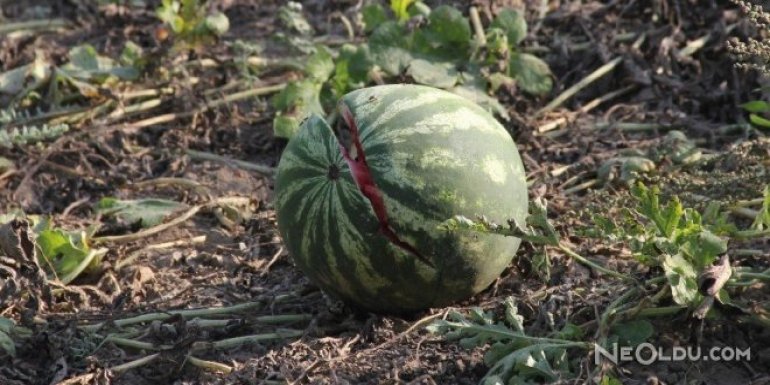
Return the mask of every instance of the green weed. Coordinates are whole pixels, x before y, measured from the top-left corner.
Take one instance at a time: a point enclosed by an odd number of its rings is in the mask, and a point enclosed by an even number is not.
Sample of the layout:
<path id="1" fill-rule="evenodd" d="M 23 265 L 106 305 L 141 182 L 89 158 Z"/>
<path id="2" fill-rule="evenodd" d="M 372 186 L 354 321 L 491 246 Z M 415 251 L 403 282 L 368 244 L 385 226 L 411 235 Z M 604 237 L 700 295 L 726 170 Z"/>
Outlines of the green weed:
<path id="1" fill-rule="evenodd" d="M 287 29 L 293 33 L 281 36 L 287 44 L 300 52 L 307 54 L 304 79 L 289 84 L 273 101 L 274 107 L 279 111 L 274 123 L 275 136 L 290 138 L 296 131 L 301 121 L 311 113 L 321 114 L 332 109 L 337 99 L 349 91 L 374 83 L 398 82 L 408 78 L 417 83 L 448 90 L 475 101 L 483 107 L 507 119 L 507 112 L 491 94 L 504 85 L 515 86 L 531 94 L 540 95 L 550 92 L 552 86 L 551 73 L 546 63 L 534 56 L 521 52 L 518 48 L 527 33 L 526 23 L 519 12 L 511 10 L 502 11 L 485 31 L 477 19 L 478 30 L 475 37 L 470 20 L 454 7 L 444 5 L 431 9 L 421 2 L 393 0 L 389 10 L 377 3 L 366 5 L 362 10 L 361 16 L 368 41 L 360 44 L 343 44 L 339 49 L 331 50 L 314 45 L 310 39 L 313 30 L 301 14 L 301 6 L 291 3 L 282 8 L 281 19 Z"/>
<path id="2" fill-rule="evenodd" d="M 702 213 L 691 208 L 684 208 L 676 196 L 663 203 L 658 189 L 637 184 L 632 187 L 632 195 L 636 201 L 635 207 L 626 210 L 618 222 L 599 216 L 594 216 L 595 226 L 585 233 L 600 237 L 611 243 L 626 243 L 646 271 L 635 271 L 632 275 L 611 270 L 581 256 L 560 239 L 555 229 L 548 220 L 544 202 L 534 201 L 526 225 L 510 221 L 505 225 L 494 224 L 482 217 L 473 220 L 460 216 L 445 221 L 439 228 L 445 231 L 471 231 L 514 236 L 531 243 L 536 248 L 554 248 L 597 271 L 626 281 L 627 289 L 609 303 L 596 321 L 579 326 L 566 323 L 563 329 L 542 337 L 531 336 L 526 333 L 523 320 L 510 298 L 504 302 L 506 322 L 502 324 L 480 309 L 472 309 L 468 315 L 452 313 L 449 320 L 437 321 L 427 329 L 467 348 L 489 346 L 484 362 L 491 368 L 480 384 L 508 384 L 553 382 L 571 378 L 581 363 L 569 360 L 568 349 L 592 350 L 595 343 L 606 348 L 615 342 L 623 346 L 634 346 L 649 340 L 654 334 L 655 326 L 644 317 L 667 316 L 687 311 L 690 317 L 703 320 L 707 314 L 718 317 L 721 311 L 714 311 L 713 302 L 736 309 L 750 319 L 767 325 L 761 310 L 757 313 L 731 299 L 728 289 L 770 280 L 770 274 L 743 267 L 732 268 L 726 254 L 728 240 L 747 231 L 754 233 L 757 229 L 740 231 L 727 221 L 720 207 L 711 205 Z M 770 203 L 770 186 L 762 200 L 762 209 L 755 222 L 765 227 L 765 214 Z M 619 383 L 615 378 L 596 367 L 593 377 L 603 384 Z M 595 340 L 586 339 L 588 327 L 596 328 Z M 721 255 L 720 263 L 714 264 Z"/>
<path id="3" fill-rule="evenodd" d="M 208 13 L 205 8 L 205 1 L 193 0 L 163 0 L 156 12 L 157 17 L 168 26 L 176 39 L 175 44 L 176 49 L 198 49 L 207 44 L 214 42 L 216 38 L 225 34 L 229 28 L 229 19 L 222 12 L 214 12 Z"/>

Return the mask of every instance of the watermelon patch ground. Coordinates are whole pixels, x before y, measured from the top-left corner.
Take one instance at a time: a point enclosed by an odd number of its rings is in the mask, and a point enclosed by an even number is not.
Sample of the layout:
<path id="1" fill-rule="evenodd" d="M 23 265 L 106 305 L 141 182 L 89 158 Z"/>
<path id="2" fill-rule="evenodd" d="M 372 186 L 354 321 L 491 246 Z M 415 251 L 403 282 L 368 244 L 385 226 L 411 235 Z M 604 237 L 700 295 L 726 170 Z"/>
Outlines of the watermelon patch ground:
<path id="1" fill-rule="evenodd" d="M 225 226 L 233 212 L 208 210 L 160 233 L 109 246 L 100 268 L 64 286 L 52 286 L 52 302 L 44 305 L 31 299 L 45 297 L 33 280 L 23 281 L 28 295 L 0 297 L 0 316 L 31 328 L 16 346 L 16 357 L 0 354 L 0 384 L 377 384 L 478 384 L 488 370 L 481 347 L 466 348 L 425 331 L 424 326 L 452 310 L 467 311 L 476 306 L 503 316 L 502 300 L 513 295 L 528 329 L 549 333 L 569 322 L 589 325 L 626 285 L 596 273 L 555 250 L 550 254 L 551 272 L 546 276 L 532 246 L 522 245 L 515 260 L 487 290 L 464 302 L 405 318 L 354 313 L 327 298 L 294 267 L 277 232 L 271 178 L 243 164 L 275 167 L 287 141 L 272 137 L 273 111 L 263 96 L 202 108 L 245 77 L 255 80 L 249 69 L 232 66 L 232 45 L 250 41 L 265 44 L 250 51 L 281 59 L 290 55 L 271 44 L 271 37 L 283 31 L 276 20 L 281 1 L 211 0 L 208 6 L 227 15 L 231 29 L 203 51 L 173 52 L 153 11 L 160 1 L 50 1 L 0 2 L 2 25 L 50 17 L 66 22 L 60 29 L 19 35 L 0 34 L 0 73 L 34 61 L 38 54 L 57 64 L 66 63 L 69 49 L 85 42 L 107 57 L 118 58 L 127 40 L 143 43 L 161 74 L 179 67 L 181 72 L 162 85 L 156 76 L 141 77 L 132 83 L 142 90 L 174 89 L 156 109 L 134 112 L 115 124 L 98 125 L 89 120 L 47 143 L 0 148 L 0 161 L 7 158 L 15 168 L 0 167 L 0 215 L 19 207 L 29 214 L 50 215 L 55 226 L 86 231 L 97 219 L 93 206 L 102 198 L 164 198 L 195 207 L 214 197 L 246 198 L 249 211 L 245 223 Z M 679 195 L 688 207 L 703 207 L 702 197 L 728 202 L 758 198 L 769 181 L 770 144 L 764 133 L 740 128 L 747 118 L 738 105 L 762 97 L 757 76 L 735 69 L 724 45 L 728 38 L 754 36 L 756 32 L 728 2 L 613 2 L 477 0 L 482 19 L 509 5 L 524 5 L 530 31 L 523 45 L 551 65 L 555 90 L 539 98 L 503 86 L 496 95 L 512 119 L 505 125 L 517 142 L 531 183 L 529 196 L 548 198 L 550 218 L 558 231 L 574 248 L 598 263 L 624 272 L 637 266 L 626 247 L 608 246 L 574 231 L 591 225 L 592 213 L 619 219 L 631 200 L 627 186 L 616 181 L 601 186 L 595 175 L 601 165 L 631 151 L 648 153 L 667 147 L 666 133 L 678 129 L 712 159 L 699 166 L 676 163 L 672 155 L 660 155 L 657 170 L 644 180 L 661 185 L 664 196 Z M 697 331 L 711 345 L 752 347 L 752 359 L 747 362 L 659 362 L 649 366 L 626 363 L 617 370 L 624 384 L 770 384 L 770 328 L 731 321 L 730 315 Z M 355 20 L 358 1 L 303 1 L 310 23 L 323 43 L 337 44 L 346 40 L 347 30 L 339 15 Z M 157 350 L 89 337 L 82 325 L 108 324 L 148 314 L 158 318 L 123 336 L 164 348 Z M 654 319 L 651 342 L 667 346 L 685 343 L 698 336 L 682 317 Z M 556 95 L 618 57 L 622 63 L 549 113 L 537 113 Z M 760 250 L 742 262 L 767 269 L 770 241 L 764 237 L 730 244 L 731 250 Z M 754 308 L 770 309 L 770 290 L 765 283 L 743 294 Z M 291 71 L 276 70 L 260 73 L 256 84 L 281 84 L 300 75 Z M 204 309 L 208 323 L 192 324 L 168 313 L 180 309 Z M 591 382 L 592 357 L 575 356 L 580 368 L 573 383 Z M 103 236 L 136 232 L 136 225 L 117 221 L 102 229 Z M 207 312 L 252 303 L 250 311 L 213 316 Z M 153 355 L 150 361 L 118 373 L 105 370 Z M 469 1 L 426 1 L 429 5 L 452 4 L 466 12 Z M 257 335 L 264 339 L 238 345 L 236 338 Z M 160 117 L 160 122 L 141 127 L 128 124 Z M 737 215 L 733 221 L 745 229 L 752 221 Z M 14 98 L 0 93 L 0 107 Z M 187 149 L 215 155 L 204 159 Z M 163 183 L 136 183 L 170 177 Z M 213 59 L 214 65 L 202 65 L 201 58 Z M 206 185 L 205 193 L 190 185 Z M 586 112 L 583 107 L 602 101 Z M 205 345 L 225 341 L 233 345 Z M 643 34 L 643 44 L 632 45 Z"/>

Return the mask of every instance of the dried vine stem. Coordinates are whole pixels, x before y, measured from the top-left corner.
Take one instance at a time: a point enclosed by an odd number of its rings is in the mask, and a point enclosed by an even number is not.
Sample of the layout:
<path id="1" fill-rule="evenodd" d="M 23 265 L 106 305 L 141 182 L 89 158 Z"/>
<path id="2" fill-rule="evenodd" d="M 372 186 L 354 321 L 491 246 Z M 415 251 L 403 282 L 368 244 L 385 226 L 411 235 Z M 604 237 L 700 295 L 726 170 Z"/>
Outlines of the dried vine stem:
<path id="1" fill-rule="evenodd" d="M 137 316 L 121 319 L 80 326 L 79 329 L 88 332 L 96 332 L 109 324 L 118 327 L 123 327 L 143 323 L 155 321 L 163 321 L 175 316 L 180 316 L 187 319 L 210 316 L 216 316 L 241 313 L 262 307 L 270 300 L 275 304 L 299 297 L 294 293 L 285 294 L 267 297 L 258 300 L 225 307 L 211 308 L 172 310 L 163 312 L 142 314 Z M 292 322 L 301 319 L 305 319 L 307 315 L 300 316 L 296 315 L 284 315 L 266 316 L 256 317 L 256 322 L 263 322 L 268 323 L 269 321 L 278 322 L 276 321 L 286 322 L 286 317 L 292 316 Z"/>
<path id="2" fill-rule="evenodd" d="M 258 172 L 265 175 L 271 176 L 276 173 L 276 169 L 272 167 L 257 164 L 240 160 L 230 158 L 210 153 L 188 149 L 184 152 L 189 156 L 194 159 L 213 161 L 225 164 L 239 168 Z"/>

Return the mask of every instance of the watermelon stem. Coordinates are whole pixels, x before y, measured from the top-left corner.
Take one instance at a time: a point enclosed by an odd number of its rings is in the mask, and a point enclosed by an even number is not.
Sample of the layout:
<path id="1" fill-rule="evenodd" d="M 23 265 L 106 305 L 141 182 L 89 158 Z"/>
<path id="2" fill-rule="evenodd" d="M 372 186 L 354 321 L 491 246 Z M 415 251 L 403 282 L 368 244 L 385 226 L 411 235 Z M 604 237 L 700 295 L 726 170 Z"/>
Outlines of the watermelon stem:
<path id="1" fill-rule="evenodd" d="M 354 180 L 362 193 L 369 201 L 374 211 L 379 223 L 379 230 L 386 238 L 389 242 L 414 256 L 423 263 L 435 268 L 435 265 L 427 258 L 420 253 L 414 246 L 400 239 L 393 229 L 389 224 L 386 206 L 381 193 L 375 182 L 366 160 L 362 145 L 359 139 L 359 131 L 353 115 L 348 106 L 343 103 L 339 103 L 339 109 L 349 132 L 351 141 L 355 149 L 355 157 L 351 157 L 349 152 L 345 145 L 338 139 L 338 144 L 352 174 Z"/>

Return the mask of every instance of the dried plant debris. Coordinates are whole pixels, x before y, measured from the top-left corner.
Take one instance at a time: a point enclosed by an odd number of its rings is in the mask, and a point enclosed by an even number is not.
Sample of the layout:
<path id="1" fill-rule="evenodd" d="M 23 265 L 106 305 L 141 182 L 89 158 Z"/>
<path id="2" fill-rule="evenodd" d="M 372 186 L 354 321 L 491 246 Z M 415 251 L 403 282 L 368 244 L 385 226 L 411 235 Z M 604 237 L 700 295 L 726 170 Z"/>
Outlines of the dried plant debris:
<path id="1" fill-rule="evenodd" d="M 144 384 L 163 383 L 357 384 L 666 383 L 760 383 L 767 378 L 770 315 L 768 241 L 770 234 L 770 106 L 766 93 L 768 12 L 761 2 L 576 2 L 461 2 L 380 0 L 323 2 L 166 0 L 154 2 L 135 0 L 87 2 L 4 2 L 0 7 L 0 365 L 0 384 Z M 532 205 L 527 223 L 495 223 L 474 213 L 449 219 L 446 231 L 492 232 L 525 240 L 515 260 L 488 289 L 466 301 L 406 317 L 353 313 L 338 302 L 331 302 L 298 271 L 277 232 L 272 189 L 282 150 L 309 113 L 334 123 L 336 101 L 351 90 L 382 83 L 418 83 L 446 89 L 472 99 L 497 115 L 522 154 Z M 632 347 L 647 343 L 667 349 L 675 346 L 751 348 L 751 361 L 636 362 L 594 362 L 595 348 Z"/>
<path id="2" fill-rule="evenodd" d="M 0 280 L 0 302 L 4 307 L 14 304 L 23 306 L 27 322 L 52 301 L 50 286 L 48 286 L 46 274 L 39 264 L 34 234 L 27 220 L 16 218 L 0 225 L 0 251 L 2 251 L 0 267 L 3 276 Z M 27 296 L 27 303 L 21 304 L 16 302 Z"/>

